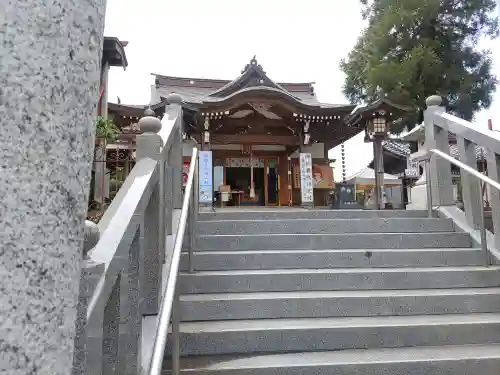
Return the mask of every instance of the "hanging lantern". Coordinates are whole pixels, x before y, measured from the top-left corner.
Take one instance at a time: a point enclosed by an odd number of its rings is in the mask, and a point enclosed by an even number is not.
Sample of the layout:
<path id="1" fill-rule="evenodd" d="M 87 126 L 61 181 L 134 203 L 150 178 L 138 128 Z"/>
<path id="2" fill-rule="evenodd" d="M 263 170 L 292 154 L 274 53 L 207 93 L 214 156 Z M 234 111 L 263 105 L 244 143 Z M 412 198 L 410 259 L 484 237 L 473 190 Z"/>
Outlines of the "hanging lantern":
<path id="1" fill-rule="evenodd" d="M 250 198 L 253 199 L 255 198 L 254 179 L 253 168 L 253 159 L 251 145 L 250 148 L 250 189 Z"/>
<path id="2" fill-rule="evenodd" d="M 385 136 L 388 130 L 387 126 L 387 122 L 385 116 L 386 112 L 382 110 L 375 113 L 374 114 L 372 119 L 368 122 L 366 130 L 366 137 L 370 138 L 373 136 Z"/>
<path id="3" fill-rule="evenodd" d="M 342 173 L 342 180 L 344 184 L 346 181 L 346 171 L 345 154 L 345 146 L 343 142 L 341 145 L 341 149 Z"/>

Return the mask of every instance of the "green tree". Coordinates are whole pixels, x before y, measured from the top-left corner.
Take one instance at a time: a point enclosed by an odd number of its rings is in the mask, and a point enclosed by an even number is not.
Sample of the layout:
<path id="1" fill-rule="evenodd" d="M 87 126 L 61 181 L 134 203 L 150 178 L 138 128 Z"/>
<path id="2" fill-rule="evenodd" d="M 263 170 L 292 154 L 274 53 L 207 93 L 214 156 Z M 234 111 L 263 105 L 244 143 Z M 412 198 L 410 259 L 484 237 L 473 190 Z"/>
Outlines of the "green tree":
<path id="1" fill-rule="evenodd" d="M 429 95 L 437 94 L 443 97 L 448 110 L 465 119 L 471 120 L 475 112 L 490 106 L 497 84 L 497 78 L 492 72 L 492 59 L 489 51 L 476 48 L 479 40 L 485 37 L 494 39 L 499 35 L 498 19 L 493 13 L 496 7 L 495 0 L 361 0 L 363 7 L 363 17 L 369 22 L 348 57 L 341 62 L 340 66 L 346 77 L 343 89 L 344 93 L 353 104 L 366 103 L 377 99 L 383 91 L 390 100 L 398 104 L 412 107 L 417 110 L 401 123 L 399 130 L 406 125 L 411 128 L 418 122 L 418 110 L 425 108 L 425 100 Z"/>
<path id="2" fill-rule="evenodd" d="M 118 127 L 114 124 L 112 120 L 108 119 L 98 116 L 95 120 L 96 133 L 96 137 L 103 138 L 105 139 L 107 143 L 111 143 L 115 141 L 118 137 L 119 131 Z"/>

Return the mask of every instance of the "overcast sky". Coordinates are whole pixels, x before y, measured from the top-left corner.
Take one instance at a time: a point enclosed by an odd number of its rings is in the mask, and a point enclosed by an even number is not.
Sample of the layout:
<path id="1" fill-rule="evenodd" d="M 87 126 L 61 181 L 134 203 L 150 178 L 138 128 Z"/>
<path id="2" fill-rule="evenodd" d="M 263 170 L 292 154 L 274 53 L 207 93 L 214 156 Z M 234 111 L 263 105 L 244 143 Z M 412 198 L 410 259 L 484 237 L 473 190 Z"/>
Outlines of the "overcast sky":
<path id="1" fill-rule="evenodd" d="M 234 79 L 254 55 L 272 80 L 284 82 L 316 82 L 315 90 L 320 101 L 337 104 L 348 103 L 341 91 L 344 77 L 338 66 L 341 59 L 349 53 L 364 26 L 358 0 L 254 0 L 250 2 L 239 0 L 144 0 L 138 1 L 108 0 L 105 35 L 117 37 L 130 43 L 126 48 L 129 65 L 126 71 L 113 67 L 110 74 L 109 101 L 116 102 L 118 96 L 123 104 L 147 104 L 150 100 L 150 86 L 154 80 L 150 73 L 184 77 Z M 363 143 L 361 135 L 346 142 L 347 175 L 352 175 L 365 167 L 372 159 L 371 145 Z M 492 118 L 496 128 L 500 130 L 500 117 L 499 113 L 500 95 L 496 95 L 496 100 L 491 109 L 477 115 L 478 126 L 487 126 L 487 118 Z M 494 51 L 496 61 L 495 72 L 500 76 L 500 44 L 496 41 L 483 46 Z M 339 159 L 340 151 L 335 149 L 329 155 Z M 340 175 L 340 163 L 336 164 L 336 180 Z"/>

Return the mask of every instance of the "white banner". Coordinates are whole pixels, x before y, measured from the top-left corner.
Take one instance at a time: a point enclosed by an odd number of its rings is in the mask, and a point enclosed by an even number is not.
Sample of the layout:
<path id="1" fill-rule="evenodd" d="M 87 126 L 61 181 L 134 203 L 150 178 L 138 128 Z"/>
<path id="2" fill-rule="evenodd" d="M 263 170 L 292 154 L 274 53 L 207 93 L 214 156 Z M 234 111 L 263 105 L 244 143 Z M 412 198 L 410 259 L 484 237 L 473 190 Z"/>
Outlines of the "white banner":
<path id="1" fill-rule="evenodd" d="M 310 153 L 300 153 L 300 177 L 301 185 L 300 184 L 301 191 L 301 198 L 302 204 L 306 204 L 313 203 L 313 191 L 312 168 L 312 158 Z"/>
<path id="2" fill-rule="evenodd" d="M 407 168 L 405 171 L 405 175 L 408 177 L 419 177 L 419 164 L 417 160 L 413 160 L 409 158 L 407 158 Z"/>
<path id="3" fill-rule="evenodd" d="M 246 157 L 248 158 L 227 158 L 226 161 L 226 167 L 248 168 L 252 167 L 257 168 L 264 168 L 264 159 Z"/>
<path id="4" fill-rule="evenodd" d="M 213 176 L 212 155 L 212 151 L 201 151 L 199 155 L 199 203 L 212 203 L 213 197 Z"/>

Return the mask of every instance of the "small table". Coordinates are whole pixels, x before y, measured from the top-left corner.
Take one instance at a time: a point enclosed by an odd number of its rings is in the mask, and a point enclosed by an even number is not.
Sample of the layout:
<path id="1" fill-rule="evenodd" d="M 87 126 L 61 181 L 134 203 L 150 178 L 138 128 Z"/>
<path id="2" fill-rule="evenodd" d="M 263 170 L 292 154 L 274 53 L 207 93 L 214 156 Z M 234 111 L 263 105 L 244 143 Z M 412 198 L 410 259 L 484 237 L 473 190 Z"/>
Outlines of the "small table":
<path id="1" fill-rule="evenodd" d="M 237 190 L 232 191 L 234 190 L 230 191 L 230 193 L 233 197 L 233 195 L 237 195 L 238 199 L 237 201 L 238 203 L 238 207 L 242 206 L 241 205 L 241 196 L 244 192 L 245 191 Z"/>

